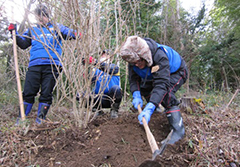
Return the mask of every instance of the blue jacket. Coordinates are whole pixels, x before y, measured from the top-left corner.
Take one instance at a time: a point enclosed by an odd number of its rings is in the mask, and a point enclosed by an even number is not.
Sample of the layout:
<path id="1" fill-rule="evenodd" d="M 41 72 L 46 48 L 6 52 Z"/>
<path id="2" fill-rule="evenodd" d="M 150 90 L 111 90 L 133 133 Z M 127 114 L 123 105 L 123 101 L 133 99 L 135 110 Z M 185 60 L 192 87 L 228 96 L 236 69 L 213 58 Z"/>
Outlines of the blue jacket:
<path id="1" fill-rule="evenodd" d="M 179 70 L 180 67 L 182 62 L 182 57 L 175 51 L 171 48 L 167 46 L 158 44 L 153 40 L 149 38 L 144 38 L 147 43 L 150 49 L 153 62 L 152 66 L 150 67 L 146 67 L 142 69 L 140 69 L 134 65 L 129 64 L 129 76 L 130 90 L 133 94 L 134 91 L 140 90 L 140 87 L 147 82 L 150 83 L 153 87 L 151 91 L 151 95 L 149 101 L 156 105 L 156 106 L 161 102 L 168 91 L 170 86 L 170 78 L 171 74 L 172 74 Z M 153 66 L 155 70 L 153 70 L 152 72 Z"/>
<path id="2" fill-rule="evenodd" d="M 158 48 L 159 48 L 164 51 L 168 58 L 169 62 L 170 69 L 170 73 L 174 73 L 175 72 L 180 68 L 181 64 L 181 57 L 175 50 L 168 46 L 159 44 L 157 43 Z"/>
<path id="3" fill-rule="evenodd" d="M 92 81 L 95 85 L 94 86 L 93 92 L 94 90 L 95 94 L 98 94 L 104 92 L 104 94 L 106 94 L 108 93 L 110 88 L 113 86 L 117 85 L 120 86 L 120 77 L 119 68 L 118 66 L 114 64 L 110 64 L 102 63 L 100 68 L 99 69 L 97 68 L 94 69 L 94 75 L 92 79 Z"/>
<path id="4" fill-rule="evenodd" d="M 170 72 L 171 74 L 174 73 L 180 68 L 182 59 L 180 55 L 174 50 L 170 47 L 165 45 L 163 45 L 156 43 L 158 47 L 159 48 L 167 55 L 169 63 Z M 141 69 L 140 70 L 137 66 L 133 66 L 133 70 L 142 78 L 145 80 L 149 80 L 153 79 L 151 72 L 151 68 L 146 66 L 145 68 Z"/>
<path id="5" fill-rule="evenodd" d="M 30 46 L 32 46 L 30 52 L 30 59 L 29 66 L 41 65 L 54 64 L 62 66 L 59 60 L 59 56 L 61 56 L 62 52 L 62 39 L 66 40 L 67 39 L 75 39 L 75 32 L 67 27 L 60 24 L 54 25 L 50 23 L 48 23 L 46 27 L 38 25 L 35 27 L 30 28 L 20 36 L 17 32 L 17 44 L 21 49 L 25 49 L 29 47 Z M 62 34 L 58 34 L 59 31 Z"/>

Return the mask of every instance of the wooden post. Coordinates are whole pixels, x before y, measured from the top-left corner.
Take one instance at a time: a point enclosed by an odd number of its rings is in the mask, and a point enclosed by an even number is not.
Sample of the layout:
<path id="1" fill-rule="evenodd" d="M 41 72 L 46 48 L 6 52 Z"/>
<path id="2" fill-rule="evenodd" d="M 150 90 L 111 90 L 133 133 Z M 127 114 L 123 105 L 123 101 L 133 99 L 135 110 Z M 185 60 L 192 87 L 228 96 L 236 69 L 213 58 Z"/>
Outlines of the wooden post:
<path id="1" fill-rule="evenodd" d="M 15 69 L 17 84 L 19 99 L 20 111 L 21 115 L 21 119 L 24 120 L 25 120 L 25 114 L 23 100 L 21 86 L 19 71 L 18 61 L 17 52 L 16 37 L 16 31 L 14 30 L 12 31 L 13 45 L 14 61 Z M 14 23 L 13 5 L 12 8 L 12 19 Z M 12 2 L 13 4 L 13 1 Z"/>

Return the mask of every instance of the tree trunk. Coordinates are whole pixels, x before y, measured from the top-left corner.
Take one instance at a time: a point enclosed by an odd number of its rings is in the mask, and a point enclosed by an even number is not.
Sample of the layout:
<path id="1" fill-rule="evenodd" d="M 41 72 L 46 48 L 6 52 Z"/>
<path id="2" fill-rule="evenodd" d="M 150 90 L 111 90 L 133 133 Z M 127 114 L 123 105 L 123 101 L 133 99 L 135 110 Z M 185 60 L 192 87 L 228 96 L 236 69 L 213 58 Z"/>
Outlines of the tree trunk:
<path id="1" fill-rule="evenodd" d="M 169 0 L 166 0 L 166 9 L 164 10 L 165 12 L 165 20 L 164 31 L 164 35 L 163 44 L 166 44 L 167 38 L 167 32 L 168 18 L 169 2 Z"/>

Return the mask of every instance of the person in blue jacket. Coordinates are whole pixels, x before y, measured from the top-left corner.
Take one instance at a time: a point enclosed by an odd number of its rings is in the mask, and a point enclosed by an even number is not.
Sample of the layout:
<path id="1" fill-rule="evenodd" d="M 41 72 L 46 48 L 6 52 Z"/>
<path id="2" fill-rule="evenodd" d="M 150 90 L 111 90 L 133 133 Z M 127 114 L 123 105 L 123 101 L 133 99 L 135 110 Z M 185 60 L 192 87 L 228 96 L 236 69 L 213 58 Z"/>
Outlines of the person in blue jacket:
<path id="1" fill-rule="evenodd" d="M 52 103 L 52 93 L 58 77 L 61 70 L 62 65 L 60 61 L 60 57 L 62 53 L 62 39 L 66 40 L 75 39 L 76 32 L 63 25 L 59 24 L 55 24 L 51 23 L 50 18 L 50 13 L 48 9 L 45 5 L 41 4 L 36 7 L 34 12 L 38 23 L 35 27 L 31 27 L 27 29 L 27 31 L 20 35 L 16 31 L 16 41 L 18 46 L 22 49 L 26 49 L 31 46 L 30 53 L 30 57 L 29 64 L 24 86 L 23 95 L 25 113 L 26 117 L 30 112 L 35 101 L 35 97 L 40 90 L 39 103 L 36 122 L 40 125 L 44 119 L 45 120 L 50 106 Z M 10 24 L 8 28 L 9 31 L 16 30 L 16 26 L 14 24 Z"/>
<path id="2" fill-rule="evenodd" d="M 103 113 L 100 109 L 101 108 L 111 108 L 110 111 L 110 117 L 113 118 L 118 118 L 118 114 L 119 108 L 122 98 L 122 92 L 120 86 L 120 71 L 119 66 L 115 64 L 110 62 L 109 52 L 107 50 L 103 50 L 99 61 L 100 65 L 98 68 L 96 66 L 93 70 L 92 77 L 93 93 L 98 96 L 95 96 L 93 104 L 94 104 L 92 112 L 98 111 L 98 115 L 104 114 Z M 91 58 L 90 62 L 94 63 Z"/>
<path id="3" fill-rule="evenodd" d="M 130 90 L 133 94 L 133 99 L 132 103 L 136 110 L 139 103 L 142 108 L 143 103 L 142 96 L 146 99 L 147 103 L 148 102 L 143 110 L 138 116 L 139 121 L 142 125 L 142 119 L 144 116 L 148 124 L 150 120 L 151 116 L 158 105 L 160 104 L 164 107 L 170 126 L 173 131 L 172 136 L 168 144 L 173 144 L 183 138 L 185 131 L 183 122 L 179 106 L 178 108 L 179 102 L 175 95 L 177 91 L 186 81 L 188 76 L 188 72 L 186 64 L 182 57 L 174 50 L 170 47 L 165 45 L 161 45 L 152 39 L 148 38 L 143 38 L 136 36 L 130 36 L 122 46 L 120 51 L 120 55 L 125 61 L 129 62 L 129 76 Z"/>

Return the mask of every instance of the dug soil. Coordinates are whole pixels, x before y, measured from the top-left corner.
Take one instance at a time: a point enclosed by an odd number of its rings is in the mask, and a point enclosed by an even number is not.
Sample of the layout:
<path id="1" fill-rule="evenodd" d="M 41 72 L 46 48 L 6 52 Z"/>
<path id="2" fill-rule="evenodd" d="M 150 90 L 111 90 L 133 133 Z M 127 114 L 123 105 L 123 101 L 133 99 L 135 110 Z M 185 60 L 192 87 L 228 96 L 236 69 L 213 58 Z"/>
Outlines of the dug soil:
<path id="1" fill-rule="evenodd" d="M 151 150 L 143 127 L 138 123 L 137 114 L 121 114 L 119 118 L 114 120 L 110 119 L 108 115 L 98 117 L 89 124 L 88 128 L 81 131 L 75 128 L 69 129 L 63 132 L 50 136 L 47 131 L 37 131 L 29 133 L 28 137 L 35 138 L 38 136 L 39 139 L 34 143 L 44 146 L 39 150 L 37 155 L 32 157 L 40 166 L 72 166 L 90 167 L 94 166 L 99 167 L 99 166 L 114 167 L 134 167 L 138 166 L 145 161 L 152 158 Z M 188 144 L 184 141 L 178 143 L 176 146 L 168 147 L 167 148 L 162 157 L 157 157 L 156 160 L 163 166 L 188 166 L 188 161 L 180 157 L 187 153 L 189 154 L 192 150 L 188 148 Z M 169 127 L 165 115 L 158 114 L 154 114 L 149 125 L 152 132 L 156 140 L 160 141 L 165 139 L 169 132 Z M 158 142 L 158 146 L 162 145 Z"/>
<path id="2" fill-rule="evenodd" d="M 2 148 L 4 148 L 8 157 L 2 153 L 2 166 L 22 166 L 59 167 L 137 167 L 147 160 L 151 160 L 152 154 L 143 126 L 139 124 L 137 117 L 139 114 L 127 111 L 121 111 L 118 119 L 110 119 L 109 114 L 97 117 L 88 124 L 87 128 L 81 129 L 74 126 L 70 127 L 62 124 L 44 124 L 36 127 L 32 126 L 22 135 L 5 132 L 1 134 Z M 162 156 L 158 156 L 155 160 L 160 166 L 171 167 L 180 167 L 194 166 L 192 162 L 197 162 L 198 158 L 202 161 L 207 161 L 201 164 L 211 164 L 211 158 L 209 159 L 207 154 L 202 156 L 200 152 L 204 153 L 203 149 L 206 147 L 204 143 L 200 143 L 197 139 L 201 130 L 199 127 L 205 127 L 201 125 L 202 121 L 199 121 L 203 116 L 193 118 L 186 113 L 182 112 L 186 131 L 185 138 L 174 145 L 168 145 Z M 163 113 L 153 113 L 149 126 L 156 140 L 159 147 L 161 147 L 161 141 L 165 139 L 170 131 L 166 115 Z M 218 155 L 217 146 L 214 145 L 214 152 Z M 191 143 L 194 132 L 196 141 Z M 223 164 L 228 161 L 223 158 Z M 7 136 L 7 143 L 3 137 Z M 205 122 L 209 124 L 210 120 Z M 193 122 L 194 118 L 197 121 Z M 235 160 L 231 159 L 232 163 Z M 236 159 L 237 154 L 234 158 Z M 210 147 L 208 143 L 208 148 Z"/>

